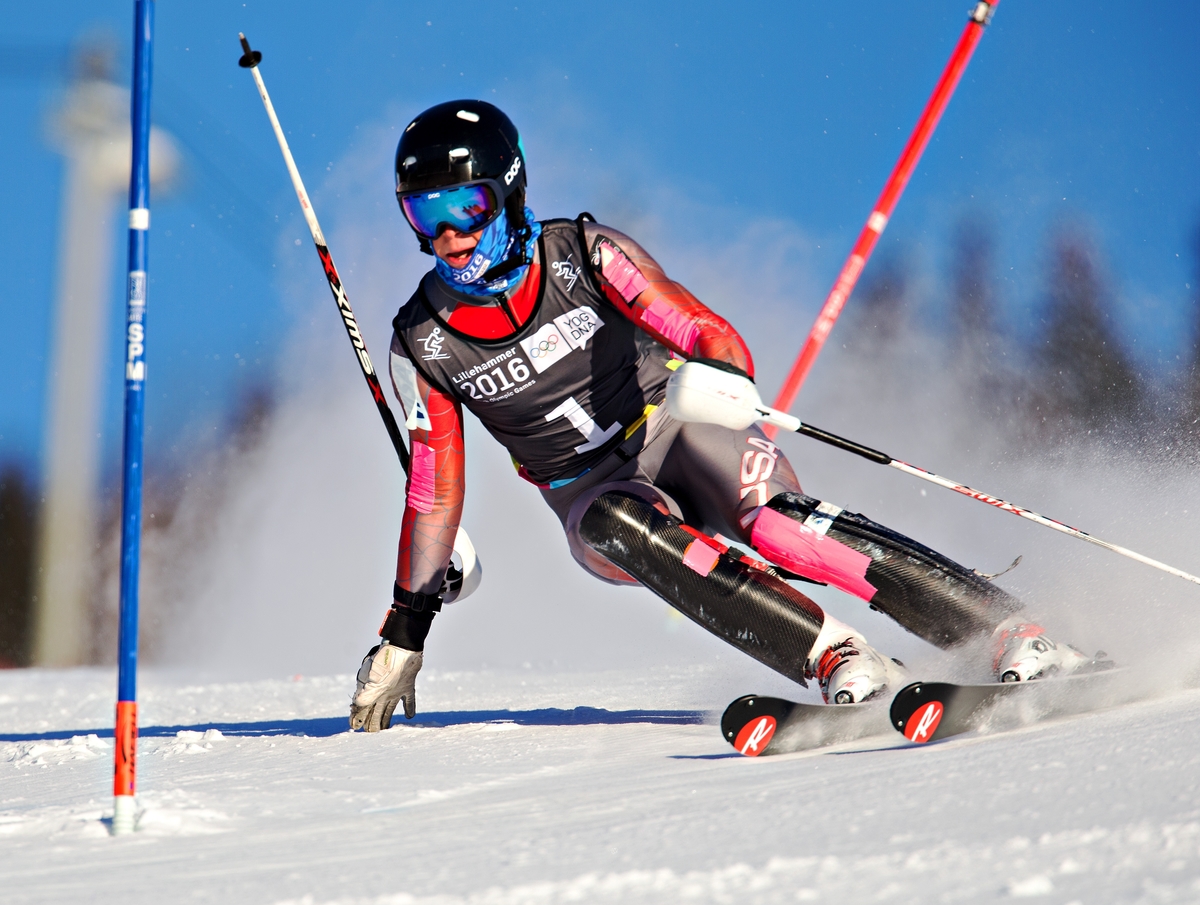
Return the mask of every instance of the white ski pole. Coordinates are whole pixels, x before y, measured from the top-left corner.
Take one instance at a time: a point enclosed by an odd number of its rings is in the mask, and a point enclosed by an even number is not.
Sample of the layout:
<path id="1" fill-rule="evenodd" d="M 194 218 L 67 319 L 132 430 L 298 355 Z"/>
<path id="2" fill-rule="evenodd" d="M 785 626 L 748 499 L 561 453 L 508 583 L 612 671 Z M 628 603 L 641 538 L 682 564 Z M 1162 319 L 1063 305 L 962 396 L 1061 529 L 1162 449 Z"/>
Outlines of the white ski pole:
<path id="1" fill-rule="evenodd" d="M 785 430 L 796 432 L 860 456 L 878 464 L 883 464 L 1057 531 L 1086 541 L 1193 583 L 1200 584 L 1200 578 L 1181 570 L 1121 546 L 1103 540 L 1071 526 L 973 488 L 938 475 L 842 437 L 803 423 L 797 418 L 779 410 L 762 405 L 758 410 L 764 421 Z"/>
<path id="2" fill-rule="evenodd" d="M 387 402 L 346 294 L 289 146 L 258 68 L 262 58 L 261 52 L 252 50 L 244 34 L 239 32 L 239 39 L 244 52 L 239 61 L 239 66 L 250 70 L 272 126 L 332 293 L 363 374 L 405 473 L 409 473 L 410 457 L 393 414 Z M 447 576 L 447 602 L 465 597 L 477 587 L 482 577 L 482 568 L 466 530 L 460 527 L 455 536 L 454 553 L 458 559 Z M 460 575 L 454 575 L 456 565 Z"/>

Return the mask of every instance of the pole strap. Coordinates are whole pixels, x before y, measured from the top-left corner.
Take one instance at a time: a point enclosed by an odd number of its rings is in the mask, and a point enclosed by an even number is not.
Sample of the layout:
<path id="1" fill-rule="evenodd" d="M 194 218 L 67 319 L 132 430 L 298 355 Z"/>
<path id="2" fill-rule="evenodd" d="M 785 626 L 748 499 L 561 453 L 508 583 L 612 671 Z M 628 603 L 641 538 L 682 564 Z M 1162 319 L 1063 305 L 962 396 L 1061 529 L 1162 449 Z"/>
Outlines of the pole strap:
<path id="1" fill-rule="evenodd" d="M 444 597 L 440 594 L 429 594 L 417 593 L 406 590 L 396 582 L 393 589 L 394 609 L 406 609 L 415 612 L 440 612 Z"/>

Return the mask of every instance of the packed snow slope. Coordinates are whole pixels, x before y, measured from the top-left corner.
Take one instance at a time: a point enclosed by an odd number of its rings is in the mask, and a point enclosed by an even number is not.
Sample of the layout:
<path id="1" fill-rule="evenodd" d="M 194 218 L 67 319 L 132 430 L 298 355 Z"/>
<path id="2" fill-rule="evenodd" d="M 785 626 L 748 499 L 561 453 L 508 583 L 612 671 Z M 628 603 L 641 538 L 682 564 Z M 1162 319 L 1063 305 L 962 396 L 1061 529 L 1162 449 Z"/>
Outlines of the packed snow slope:
<path id="1" fill-rule="evenodd" d="M 810 753 L 751 760 L 732 753 L 714 723 L 724 702 L 745 688 L 746 665 L 725 659 L 702 666 L 576 673 L 552 669 L 422 673 L 418 719 L 373 736 L 345 731 L 350 675 L 213 684 L 155 672 L 143 676 L 139 832 L 128 837 L 110 837 L 113 673 L 103 670 L 10 672 L 0 675 L 0 883 L 5 903 L 120 902 L 331 903 L 784 902 L 991 902 L 1014 898 L 1057 903 L 1196 902 L 1200 896 L 1200 692 L 1183 690 L 1068 720 L 911 748 L 896 736 Z"/>

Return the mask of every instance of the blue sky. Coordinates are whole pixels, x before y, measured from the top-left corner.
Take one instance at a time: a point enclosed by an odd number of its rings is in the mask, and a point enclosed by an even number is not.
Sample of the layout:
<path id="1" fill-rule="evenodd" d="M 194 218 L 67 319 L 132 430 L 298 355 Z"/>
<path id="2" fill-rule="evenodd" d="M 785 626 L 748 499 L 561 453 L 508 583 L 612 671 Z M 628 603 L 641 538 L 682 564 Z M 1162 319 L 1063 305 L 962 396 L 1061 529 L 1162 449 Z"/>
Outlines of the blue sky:
<path id="1" fill-rule="evenodd" d="M 791 329 L 797 349 L 965 23 L 964 0 L 882 7 L 794 2 L 752 4 L 638 3 L 579 4 L 271 3 L 161 3 L 156 15 L 155 120 L 182 139 L 186 170 L 174 193 L 152 200 L 148 439 L 152 455 L 219 421 L 238 394 L 259 381 L 277 380 L 281 342 L 301 320 L 323 318 L 340 331 L 332 306 L 311 310 L 293 288 L 322 280 L 256 93 L 236 62 L 239 29 L 265 52 L 264 74 L 328 233 L 364 205 L 391 205 L 391 155 L 378 153 L 377 178 L 349 180 L 362 194 L 346 198 L 336 190 L 340 168 L 362 164 L 363 135 L 445 99 L 475 96 L 500 104 L 523 131 L 530 157 L 531 201 L 539 216 L 572 215 L 584 207 L 618 228 L 625 212 L 654 218 L 676 230 L 678 241 L 717 244 L 755 222 L 777 222 L 813 239 L 815 249 L 797 278 Z M 984 216 L 995 226 L 1001 294 L 1018 329 L 1033 318 L 1044 277 L 1044 244 L 1057 223 L 1078 222 L 1091 234 L 1115 282 L 1119 318 L 1144 365 L 1171 359 L 1188 348 L 1196 288 L 1196 234 L 1200 216 L 1200 26 L 1171 7 L 1103 1 L 1085 7 L 1004 0 L 876 254 L 911 254 L 934 274 L 945 273 L 953 228 L 964 215 Z M 0 457 L 39 466 L 63 163 L 46 140 L 45 121 L 67 85 L 51 68 L 22 72 L 20 48 L 65 48 L 87 33 L 108 32 L 119 50 L 118 80 L 126 83 L 133 3 L 92 1 L 10 9 L 0 32 L 0 106 L 6 127 L 0 142 L 0 238 L 12 262 L 0 306 Z M 119 325 L 125 236 L 115 233 L 103 438 L 110 463 L 120 453 Z M 547 209 L 538 203 L 539 180 L 562 187 L 573 209 Z M 398 212 L 384 242 L 409 243 Z M 378 360 L 386 349 L 386 333 L 367 336 Z M 782 373 L 783 359 L 763 371 Z"/>

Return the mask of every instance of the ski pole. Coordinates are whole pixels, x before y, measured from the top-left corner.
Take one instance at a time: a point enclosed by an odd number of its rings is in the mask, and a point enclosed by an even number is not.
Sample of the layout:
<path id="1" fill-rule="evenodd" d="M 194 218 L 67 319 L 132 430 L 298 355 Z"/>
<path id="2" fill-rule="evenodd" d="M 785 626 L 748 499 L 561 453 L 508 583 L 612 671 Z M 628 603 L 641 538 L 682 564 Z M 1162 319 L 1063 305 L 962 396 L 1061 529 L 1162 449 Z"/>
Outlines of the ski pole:
<path id="1" fill-rule="evenodd" d="M 328 282 L 363 374 L 405 473 L 410 470 L 409 453 L 404 443 L 394 416 L 388 405 L 359 328 L 302 180 L 261 75 L 257 67 L 262 58 L 261 52 L 252 50 L 244 34 L 238 33 L 244 53 L 238 64 L 250 70 L 271 123 Z"/>
<path id="2" fill-rule="evenodd" d="M 364 341 L 301 177 L 258 67 L 262 57 L 261 51 L 252 50 L 244 33 L 238 33 L 243 52 L 239 66 L 250 70 L 272 126 L 326 277 L 360 367 L 388 433 L 405 474 L 410 471 L 410 457 L 393 414 L 387 402 Z M 453 599 L 461 599 L 477 587 L 481 574 L 481 566 L 466 531 L 461 526 L 456 533 L 454 550 L 462 561 L 458 576 L 448 575 L 451 586 L 456 581 L 461 588 Z"/>
<path id="3" fill-rule="evenodd" d="M 758 410 L 766 423 L 785 430 L 793 431 L 859 456 L 877 464 L 887 465 L 908 474 L 938 485 L 1041 525 L 1099 546 L 1126 557 L 1200 585 L 1200 578 L 1176 568 L 1118 545 L 1105 541 L 1083 531 L 1020 506 L 889 456 L 884 453 L 802 422 L 790 414 L 763 405 Z"/>
<path id="4" fill-rule="evenodd" d="M 803 346 L 774 402 L 774 409 L 788 411 L 841 312 L 925 149 L 986 27 L 999 0 L 980 0 L 969 15 L 969 20 L 895 167 L 891 173 L 848 258 L 844 264 Z M 769 437 L 774 437 L 774 428 L 768 425 L 765 429 Z"/>
<path id="5" fill-rule="evenodd" d="M 139 585 L 142 508 L 146 326 L 150 170 L 151 92 L 154 9 L 153 0 L 136 0 L 133 75 L 131 95 L 131 160 L 128 223 L 128 260 L 124 413 L 119 633 L 118 642 L 118 688 L 114 734 L 114 811 L 111 829 L 114 836 L 134 832 L 136 822 L 137 674 L 139 626 Z"/>

